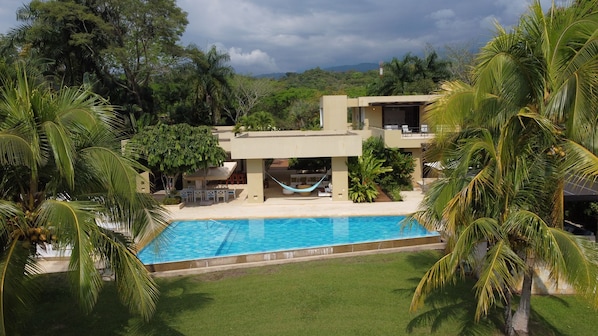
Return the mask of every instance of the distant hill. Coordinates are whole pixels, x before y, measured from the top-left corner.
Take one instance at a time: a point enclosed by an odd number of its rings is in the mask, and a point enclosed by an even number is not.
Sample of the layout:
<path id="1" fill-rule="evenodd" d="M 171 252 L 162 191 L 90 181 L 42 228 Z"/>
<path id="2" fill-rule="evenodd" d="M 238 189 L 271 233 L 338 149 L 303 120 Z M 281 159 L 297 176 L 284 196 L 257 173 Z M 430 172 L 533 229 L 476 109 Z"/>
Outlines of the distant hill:
<path id="1" fill-rule="evenodd" d="M 379 66 L 377 63 L 360 63 L 353 65 L 345 65 L 322 68 L 322 70 L 332 72 L 346 72 L 350 71 L 363 72 L 367 72 L 373 70 L 377 70 Z M 288 73 L 271 73 L 267 74 L 263 74 L 254 76 L 257 78 L 266 78 L 279 79 L 285 76 Z"/>
<path id="2" fill-rule="evenodd" d="M 337 66 L 325 68 L 323 70 L 334 72 L 345 72 L 349 71 L 366 72 L 373 70 L 377 70 L 379 68 L 379 64 L 375 63 L 359 63 L 361 64 L 351 65 L 347 65 Z"/>

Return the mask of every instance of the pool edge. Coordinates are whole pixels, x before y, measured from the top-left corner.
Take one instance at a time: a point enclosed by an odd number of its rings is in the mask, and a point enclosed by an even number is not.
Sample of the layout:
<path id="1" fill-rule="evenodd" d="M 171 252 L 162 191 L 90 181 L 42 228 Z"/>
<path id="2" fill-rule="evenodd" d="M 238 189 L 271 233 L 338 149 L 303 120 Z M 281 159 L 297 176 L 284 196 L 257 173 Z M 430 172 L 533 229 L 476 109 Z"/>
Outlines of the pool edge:
<path id="1" fill-rule="evenodd" d="M 242 267 L 250 267 L 291 262 L 297 262 L 318 259 L 349 256 L 358 254 L 373 253 L 386 253 L 435 249 L 439 250 L 444 249 L 445 244 L 441 242 L 440 235 L 400 239 L 364 243 L 348 244 L 324 247 L 301 249 L 275 252 L 259 253 L 234 256 L 217 257 L 174 262 L 145 265 L 146 269 L 155 276 L 173 276 L 192 273 L 202 273 Z"/>

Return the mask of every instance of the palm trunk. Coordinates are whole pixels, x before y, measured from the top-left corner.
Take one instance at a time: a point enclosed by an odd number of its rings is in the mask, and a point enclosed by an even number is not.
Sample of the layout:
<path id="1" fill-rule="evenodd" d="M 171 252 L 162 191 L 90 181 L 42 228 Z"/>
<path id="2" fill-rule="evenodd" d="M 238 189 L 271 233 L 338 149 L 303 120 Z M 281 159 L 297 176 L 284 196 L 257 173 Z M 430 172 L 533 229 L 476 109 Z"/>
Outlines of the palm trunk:
<path id="1" fill-rule="evenodd" d="M 504 310 L 505 328 L 505 335 L 511 336 L 515 336 L 515 332 L 513 328 L 512 321 L 513 321 L 512 304 L 512 296 L 511 291 L 507 289 L 506 291 L 505 289 L 506 294 L 506 298 Z"/>
<path id="2" fill-rule="evenodd" d="M 512 323 L 512 329 L 519 335 L 528 335 L 528 328 L 531 306 L 531 294 L 534 271 L 534 257 L 531 252 L 527 254 L 526 263 L 526 270 L 524 274 L 520 299 L 520 302 L 517 310 L 513 316 Z"/>

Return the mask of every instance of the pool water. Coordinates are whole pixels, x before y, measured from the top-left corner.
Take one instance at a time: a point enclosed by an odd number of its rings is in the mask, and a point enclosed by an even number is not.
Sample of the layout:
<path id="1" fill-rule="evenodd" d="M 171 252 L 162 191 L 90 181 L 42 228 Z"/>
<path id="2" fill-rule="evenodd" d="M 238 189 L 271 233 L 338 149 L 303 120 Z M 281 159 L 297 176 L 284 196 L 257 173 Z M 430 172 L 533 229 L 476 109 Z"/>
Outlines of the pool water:
<path id="1" fill-rule="evenodd" d="M 434 236 L 439 234 L 429 232 L 416 222 L 402 225 L 403 216 L 366 216 L 361 217 L 287 218 L 175 221 L 155 239 L 139 252 L 138 256 L 145 265 L 207 258 L 309 248 L 410 238 Z"/>

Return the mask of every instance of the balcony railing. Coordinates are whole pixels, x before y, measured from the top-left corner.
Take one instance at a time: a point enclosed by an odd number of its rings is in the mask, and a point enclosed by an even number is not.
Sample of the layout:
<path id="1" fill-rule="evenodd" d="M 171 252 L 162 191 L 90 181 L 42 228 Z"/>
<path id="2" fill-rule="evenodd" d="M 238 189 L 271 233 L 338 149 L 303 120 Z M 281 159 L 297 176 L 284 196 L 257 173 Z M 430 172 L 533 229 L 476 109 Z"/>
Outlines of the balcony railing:
<path id="1" fill-rule="evenodd" d="M 428 125 L 423 124 L 418 127 L 412 127 L 408 125 L 396 125 L 390 124 L 384 126 L 384 131 L 394 131 L 401 132 L 403 137 L 417 137 L 421 138 L 432 137 L 435 135 L 430 132 Z"/>

